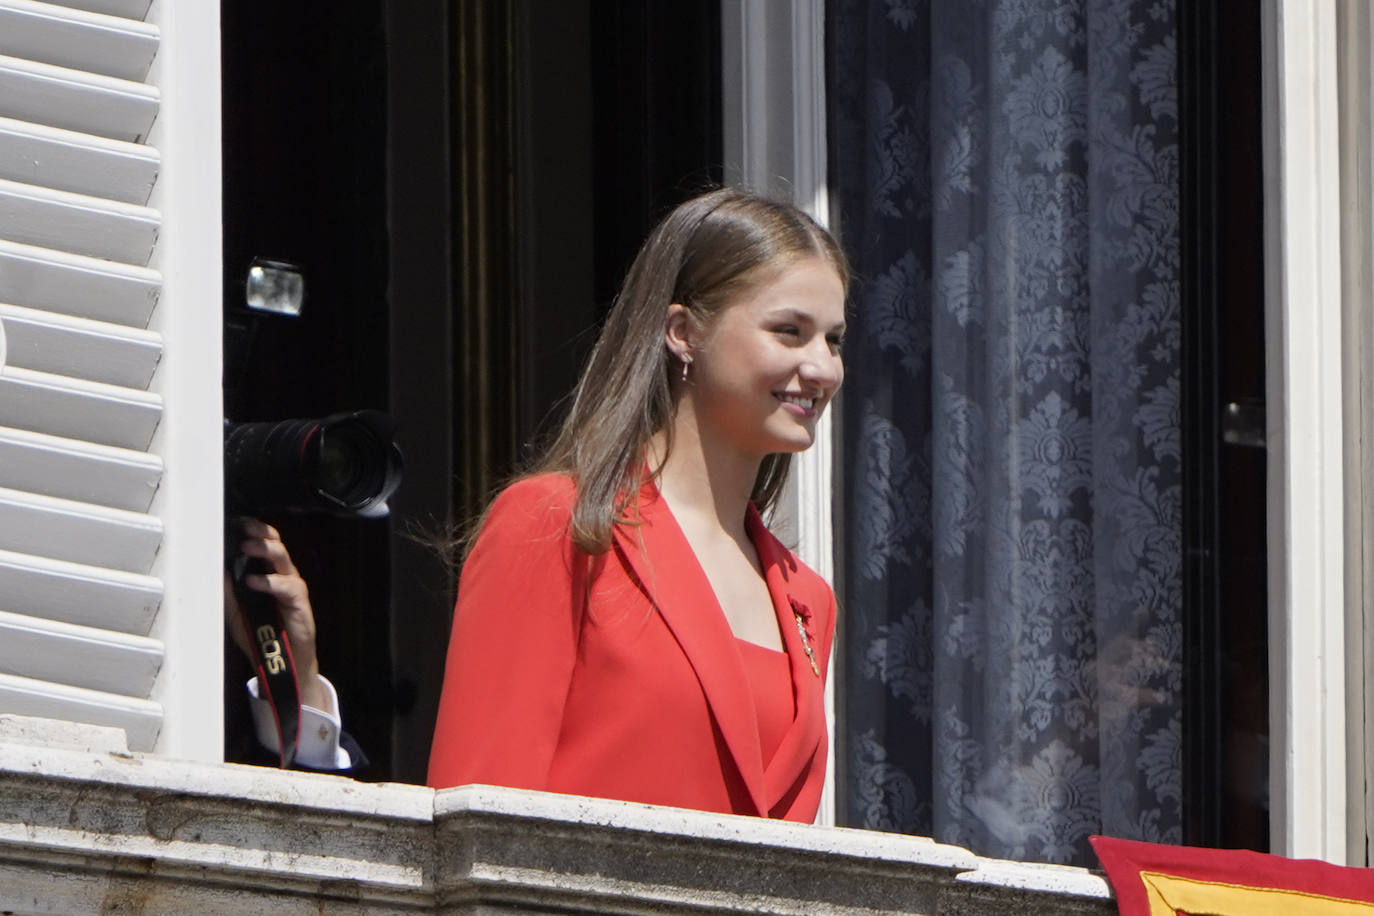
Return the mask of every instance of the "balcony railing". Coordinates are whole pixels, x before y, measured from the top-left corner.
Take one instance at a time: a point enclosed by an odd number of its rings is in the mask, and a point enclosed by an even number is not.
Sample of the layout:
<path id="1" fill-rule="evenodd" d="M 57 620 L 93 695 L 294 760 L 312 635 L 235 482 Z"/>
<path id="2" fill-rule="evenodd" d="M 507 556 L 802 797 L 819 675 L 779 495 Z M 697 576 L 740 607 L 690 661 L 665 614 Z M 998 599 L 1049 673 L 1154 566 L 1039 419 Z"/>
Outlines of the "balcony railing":
<path id="1" fill-rule="evenodd" d="M 376 912 L 496 914 L 506 912 L 610 913 L 957 914 L 1114 914 L 1106 882 L 1087 870 L 990 860 L 927 839 L 482 786 L 437 791 L 418 786 L 361 783 L 343 778 L 232 765 L 200 764 L 126 752 L 121 731 L 0 715 L 0 913 L 155 913 L 246 914 Z"/>

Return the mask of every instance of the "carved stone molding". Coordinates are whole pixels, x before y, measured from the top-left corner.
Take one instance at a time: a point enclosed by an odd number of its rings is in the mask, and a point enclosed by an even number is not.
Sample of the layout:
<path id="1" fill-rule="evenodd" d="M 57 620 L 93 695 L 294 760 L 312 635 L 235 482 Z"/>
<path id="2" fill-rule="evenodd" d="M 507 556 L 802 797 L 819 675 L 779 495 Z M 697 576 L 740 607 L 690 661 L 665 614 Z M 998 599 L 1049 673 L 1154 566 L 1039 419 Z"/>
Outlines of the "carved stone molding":
<path id="1" fill-rule="evenodd" d="M 242 766 L 193 763 L 126 752 L 120 731 L 0 716 L 0 912 L 9 914 L 98 913 L 182 914 L 411 913 L 484 914 L 519 912 L 648 914 L 687 913 L 872 914 L 1109 914 L 1115 911 L 1103 879 L 1079 869 L 993 861 L 927 839 L 482 786 L 440 790 Z"/>

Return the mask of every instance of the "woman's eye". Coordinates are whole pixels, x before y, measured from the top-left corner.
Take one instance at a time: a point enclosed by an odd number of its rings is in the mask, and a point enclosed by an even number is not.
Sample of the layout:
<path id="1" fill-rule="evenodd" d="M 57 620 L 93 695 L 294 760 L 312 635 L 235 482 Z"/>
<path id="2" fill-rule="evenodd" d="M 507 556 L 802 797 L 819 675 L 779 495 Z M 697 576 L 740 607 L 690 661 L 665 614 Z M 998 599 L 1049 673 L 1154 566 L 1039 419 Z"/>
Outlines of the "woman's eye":
<path id="1" fill-rule="evenodd" d="M 844 338 L 838 335 L 828 335 L 827 340 L 832 350 L 838 351 L 843 348 Z"/>
<path id="2" fill-rule="evenodd" d="M 780 326 L 775 328 L 774 332 L 782 336 L 795 337 L 800 336 L 800 331 L 797 327 L 788 325 L 790 326 Z"/>

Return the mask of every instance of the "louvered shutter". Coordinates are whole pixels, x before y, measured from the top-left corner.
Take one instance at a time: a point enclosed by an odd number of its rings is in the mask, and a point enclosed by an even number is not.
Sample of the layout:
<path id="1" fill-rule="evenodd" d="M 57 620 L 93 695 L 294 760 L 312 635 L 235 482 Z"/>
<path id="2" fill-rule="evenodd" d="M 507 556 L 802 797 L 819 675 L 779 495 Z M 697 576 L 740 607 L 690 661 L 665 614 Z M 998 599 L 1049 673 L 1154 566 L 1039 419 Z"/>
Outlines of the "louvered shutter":
<path id="1" fill-rule="evenodd" d="M 151 448 L 164 404 L 153 383 L 163 354 L 163 338 L 148 329 L 162 289 L 161 274 L 148 266 L 162 225 L 159 212 L 147 206 L 160 170 L 159 153 L 144 141 L 159 114 L 160 90 L 146 80 L 160 45 L 160 28 L 145 21 L 150 0 L 75 0 L 61 5 L 23 0 L 0 0 L 0 316 L 8 348 L 0 380 L 0 711 L 123 727 L 132 749 L 151 750 L 163 725 L 163 706 L 151 698 L 164 657 L 164 643 L 150 635 L 163 600 L 163 581 L 152 574 L 163 536 L 163 521 L 149 511 L 163 477 L 163 461 Z"/>

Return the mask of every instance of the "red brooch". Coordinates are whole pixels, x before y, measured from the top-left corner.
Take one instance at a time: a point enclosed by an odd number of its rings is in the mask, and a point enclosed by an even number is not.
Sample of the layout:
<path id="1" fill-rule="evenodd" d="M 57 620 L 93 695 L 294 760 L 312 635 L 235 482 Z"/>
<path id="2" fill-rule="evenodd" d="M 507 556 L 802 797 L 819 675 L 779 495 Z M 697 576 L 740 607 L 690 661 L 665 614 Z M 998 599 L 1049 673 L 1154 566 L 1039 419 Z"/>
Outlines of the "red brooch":
<path id="1" fill-rule="evenodd" d="M 810 609 L 803 603 L 793 597 L 789 596 L 789 601 L 794 613 L 797 629 L 814 675 L 820 677 L 820 671 L 816 661 L 809 624 L 812 616 Z"/>

